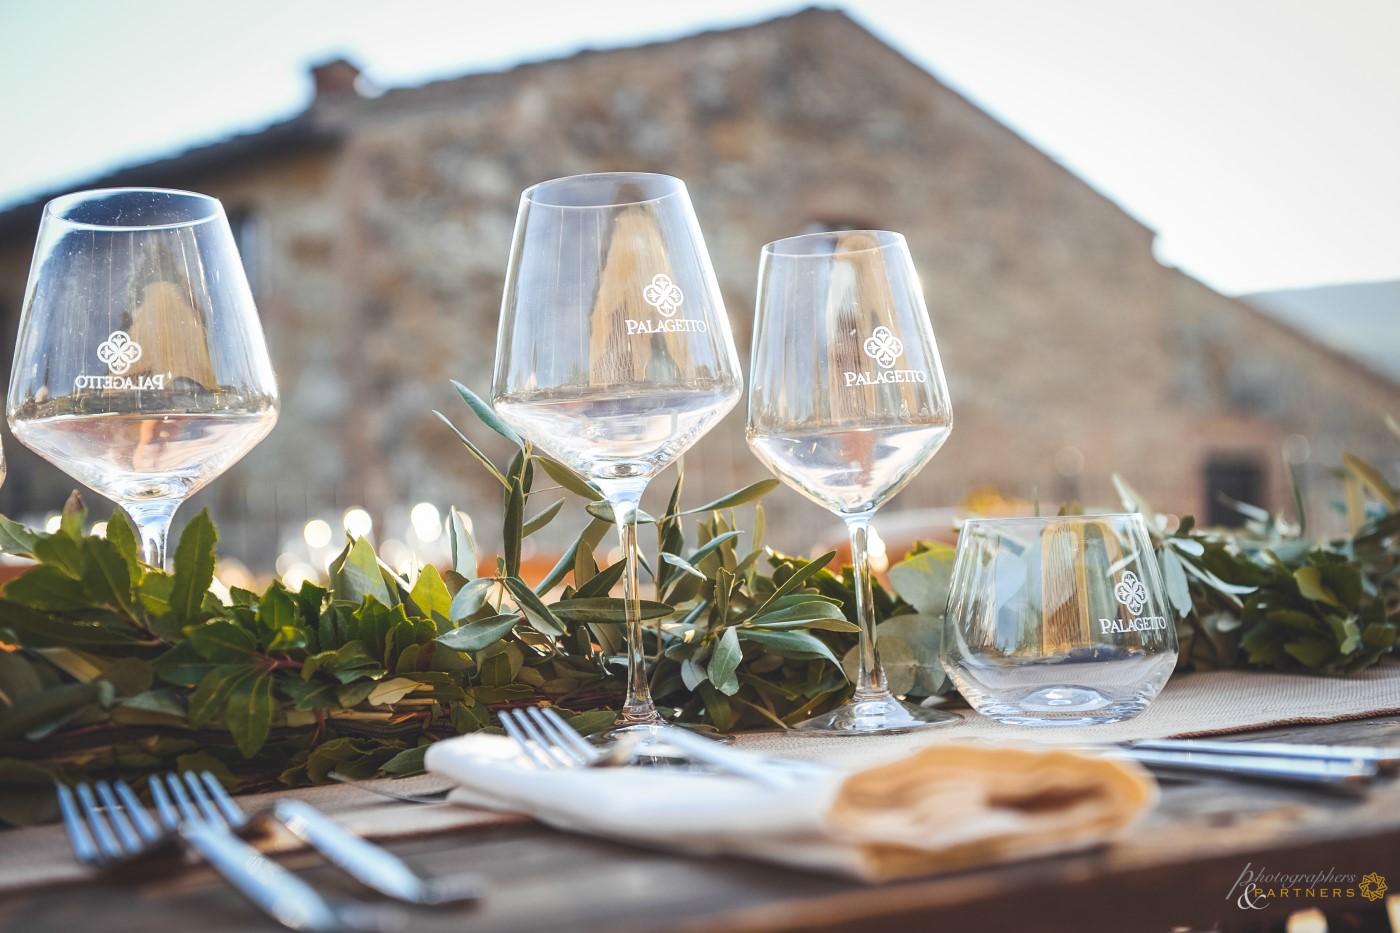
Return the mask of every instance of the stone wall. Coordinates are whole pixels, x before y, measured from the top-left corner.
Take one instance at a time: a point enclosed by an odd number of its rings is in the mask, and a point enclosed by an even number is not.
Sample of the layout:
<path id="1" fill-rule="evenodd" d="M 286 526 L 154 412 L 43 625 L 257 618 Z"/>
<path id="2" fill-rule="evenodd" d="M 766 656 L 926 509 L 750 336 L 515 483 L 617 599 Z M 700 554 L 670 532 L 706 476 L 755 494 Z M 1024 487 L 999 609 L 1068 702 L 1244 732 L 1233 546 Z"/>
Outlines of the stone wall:
<path id="1" fill-rule="evenodd" d="M 244 513 L 252 522 L 232 547 L 261 564 L 306 518 L 363 503 L 390 533 L 414 501 L 455 504 L 478 516 L 484 546 L 493 545 L 500 491 L 429 412 L 439 408 L 465 427 L 472 421 L 449 379 L 488 395 L 502 282 L 519 192 L 536 181 L 581 172 L 643 169 L 686 179 L 723 288 L 742 359 L 747 363 L 758 252 L 763 242 L 820 226 L 876 227 L 905 232 L 919 267 L 952 392 L 957 423 L 950 442 L 889 510 L 956 505 L 972 488 L 991 485 L 1010 495 L 1115 504 L 1110 475 L 1120 472 L 1163 511 L 1205 513 L 1205 461 L 1223 454 L 1258 458 L 1271 507 L 1289 501 L 1280 450 L 1294 434 L 1311 442 L 1306 485 L 1315 512 L 1334 494 L 1323 471 L 1346 447 L 1388 465 L 1396 458 L 1381 417 L 1400 408 L 1400 389 L 1154 260 L 1153 234 L 1092 188 L 837 12 L 811 11 L 753 27 L 571 58 L 391 92 L 372 99 L 326 94 L 308 118 L 343 141 L 333 149 L 209 176 L 201 186 L 235 210 L 252 210 L 263 229 L 261 306 L 284 396 L 280 427 L 245 461 L 203 495 L 225 523 Z M 694 504 L 767 475 L 745 448 L 741 407 L 687 456 L 687 502 Z M 772 543 L 799 551 L 840 533 L 835 519 L 783 489 L 768 499 Z M 14 314 L 33 233 L 0 243 L 0 305 Z M 563 520 L 541 545 L 556 547 L 577 529 Z M 486 433 L 481 445 L 504 458 L 505 446 Z M 72 485 L 50 474 L 47 488 Z"/>

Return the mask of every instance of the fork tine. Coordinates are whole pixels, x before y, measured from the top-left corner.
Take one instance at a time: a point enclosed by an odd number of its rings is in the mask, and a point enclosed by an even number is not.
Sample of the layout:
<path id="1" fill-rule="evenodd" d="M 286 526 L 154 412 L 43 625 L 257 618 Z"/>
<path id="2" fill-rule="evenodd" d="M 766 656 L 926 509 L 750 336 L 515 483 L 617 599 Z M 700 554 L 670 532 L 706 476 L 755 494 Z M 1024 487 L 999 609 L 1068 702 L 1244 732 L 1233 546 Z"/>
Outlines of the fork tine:
<path id="1" fill-rule="evenodd" d="M 204 822 L 198 810 L 191 802 L 178 775 L 173 773 L 164 775 L 166 788 L 178 811 L 177 825 L 192 822 L 200 823 Z"/>
<path id="2" fill-rule="evenodd" d="M 75 856 L 82 864 L 98 864 L 102 860 L 90 830 L 78 810 L 78 805 L 72 790 L 67 785 L 59 784 L 57 790 L 59 805 Z"/>
<path id="3" fill-rule="evenodd" d="M 180 822 L 179 814 L 175 810 L 159 776 L 154 774 L 149 778 L 148 783 L 161 825 L 168 831 L 174 831 L 178 830 Z"/>
<path id="4" fill-rule="evenodd" d="M 117 799 L 107 781 L 101 780 L 96 783 L 97 796 L 101 799 L 111 825 L 124 852 L 128 854 L 134 854 L 143 848 L 142 840 L 135 830 L 125 808 Z"/>
<path id="5" fill-rule="evenodd" d="M 248 820 L 247 815 L 230 796 L 227 791 L 214 775 L 210 771 L 199 772 L 198 778 L 203 782 L 209 796 L 218 807 L 227 823 L 234 828 L 240 828 L 246 824 Z M 192 773 L 187 773 L 187 780 L 193 781 Z"/>
<path id="6" fill-rule="evenodd" d="M 183 785 L 187 788 L 194 803 L 202 814 L 206 823 L 214 828 L 225 829 L 230 828 L 223 814 L 213 803 L 208 793 L 193 772 L 184 772 L 177 775 L 171 775 L 169 780 L 178 785 L 183 781 Z"/>
<path id="7" fill-rule="evenodd" d="M 552 768 L 571 768 L 583 763 L 574 756 L 567 752 L 555 738 L 540 726 L 527 710 L 517 710 L 515 719 L 522 729 L 550 759 Z"/>
<path id="8" fill-rule="evenodd" d="M 596 759 L 600 754 L 599 750 L 590 744 L 552 707 L 535 707 L 531 711 L 542 725 L 551 730 L 562 742 L 585 762 Z"/>
<path id="9" fill-rule="evenodd" d="M 161 832 L 159 827 L 146 811 L 133 791 L 124 781 L 119 780 L 113 785 L 117 795 L 122 800 L 126 812 L 131 818 L 137 831 L 146 843 L 153 843 L 161 839 Z"/>
<path id="10" fill-rule="evenodd" d="M 526 730 L 526 724 L 523 717 L 518 718 L 515 710 L 501 710 L 500 717 L 502 727 L 523 753 L 541 770 L 549 770 L 557 767 L 556 761 L 544 751 L 542 747 L 532 740 L 532 736 Z"/>
<path id="11" fill-rule="evenodd" d="M 113 860 L 122 858 L 123 851 L 101 811 L 89 785 L 85 783 L 81 783 L 76 786 L 77 795 L 86 821 L 92 832 L 103 860 Z"/>
<path id="12" fill-rule="evenodd" d="M 570 758 L 570 764 L 579 765 L 587 763 L 595 757 L 591 749 L 579 750 L 570 740 L 569 733 L 574 732 L 559 719 L 551 718 L 539 707 L 531 707 L 525 713 L 557 752 Z"/>
<path id="13" fill-rule="evenodd" d="M 506 709 L 499 712 L 499 719 L 503 729 L 514 742 L 520 751 L 539 769 L 550 769 L 554 764 L 538 750 L 516 722 L 513 710 Z"/>

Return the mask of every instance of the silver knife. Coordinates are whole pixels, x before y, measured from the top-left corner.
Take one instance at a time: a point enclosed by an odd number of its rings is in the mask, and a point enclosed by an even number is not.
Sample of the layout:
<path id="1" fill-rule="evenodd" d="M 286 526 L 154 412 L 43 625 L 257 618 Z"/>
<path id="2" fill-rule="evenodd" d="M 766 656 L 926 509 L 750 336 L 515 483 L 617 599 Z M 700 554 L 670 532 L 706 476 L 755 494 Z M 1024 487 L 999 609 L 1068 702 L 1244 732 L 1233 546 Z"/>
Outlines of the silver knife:
<path id="1" fill-rule="evenodd" d="M 1393 772 L 1400 769 L 1400 747 L 1338 746 L 1311 744 L 1296 744 L 1273 742 L 1236 742 L 1200 739 L 1155 739 L 1129 743 L 1128 748 L 1164 751 L 1175 751 L 1329 761 L 1356 761 L 1373 763 L 1383 772 Z"/>
<path id="2" fill-rule="evenodd" d="M 273 806 L 269 815 L 337 866 L 367 886 L 397 900 L 424 905 L 444 904 L 478 899 L 480 892 L 480 877 L 472 875 L 462 875 L 427 878 L 421 876 L 391 852 L 359 836 L 315 808 L 296 800 L 281 800 Z"/>
<path id="3" fill-rule="evenodd" d="M 1209 775 L 1304 785 L 1347 791 L 1363 790 L 1380 772 L 1375 762 L 1359 761 L 1270 757 L 1261 755 L 1207 753 L 1173 750 L 1158 750 L 1131 746 L 1105 750 L 1109 757 L 1129 758 L 1154 770 L 1180 774 Z"/>
<path id="4" fill-rule="evenodd" d="M 179 828 L 179 835 L 237 890 L 282 926 L 301 933 L 390 933 L 407 929 L 409 916 L 394 908 L 355 902 L 341 903 L 331 902 L 297 876 L 223 828 L 213 826 L 200 820 L 186 820 Z"/>

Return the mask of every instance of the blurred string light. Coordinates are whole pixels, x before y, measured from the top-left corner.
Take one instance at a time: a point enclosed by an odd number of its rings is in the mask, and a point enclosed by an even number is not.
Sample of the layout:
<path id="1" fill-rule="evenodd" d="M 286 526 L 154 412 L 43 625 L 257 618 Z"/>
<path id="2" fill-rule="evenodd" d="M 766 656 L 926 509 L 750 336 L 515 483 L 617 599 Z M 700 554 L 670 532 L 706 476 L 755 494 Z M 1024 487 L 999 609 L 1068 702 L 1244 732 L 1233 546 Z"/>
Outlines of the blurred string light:
<path id="1" fill-rule="evenodd" d="M 357 538 L 369 536 L 373 528 L 373 520 L 369 513 L 361 507 L 352 507 L 345 512 L 343 518 L 343 527 L 348 534 Z"/>
<path id="2" fill-rule="evenodd" d="M 378 555 L 385 563 L 397 569 L 406 562 L 411 561 L 413 554 L 412 550 L 403 542 L 394 538 L 389 538 L 382 542 L 377 548 Z"/>
<path id="3" fill-rule="evenodd" d="M 1285 461 L 1291 465 L 1300 465 L 1308 463 L 1311 457 L 1311 446 L 1307 437 L 1300 434 L 1294 434 L 1286 438 L 1282 445 L 1282 451 Z"/>
<path id="4" fill-rule="evenodd" d="M 307 545 L 314 550 L 326 547 L 330 544 L 333 532 L 329 523 L 319 518 L 308 521 L 305 525 L 303 531 L 303 537 Z"/>
<path id="5" fill-rule="evenodd" d="M 319 583 L 320 575 L 315 568 L 308 564 L 299 561 L 295 561 L 290 563 L 286 570 L 281 575 L 282 582 L 289 590 L 298 591 L 305 582 Z"/>
<path id="6" fill-rule="evenodd" d="M 385 565 L 411 580 L 427 564 L 443 559 L 447 548 L 446 518 L 439 508 L 428 502 L 420 502 L 407 510 L 407 524 L 399 525 L 402 518 L 393 521 L 392 515 L 404 516 L 403 506 L 390 510 L 390 525 L 403 528 L 398 536 L 386 538 L 375 545 L 376 553 Z M 306 522 L 296 537 L 284 541 L 275 562 L 276 573 L 286 586 L 295 590 L 304 582 L 320 583 L 325 580 L 340 550 L 336 542 L 337 529 L 334 519 L 313 518 Z M 346 510 L 339 522 L 345 533 L 354 538 L 369 537 L 376 524 L 366 508 L 355 506 Z M 469 530 L 472 520 L 464 515 L 459 518 Z"/>
<path id="7" fill-rule="evenodd" d="M 232 558 L 223 558 L 218 561 L 217 578 L 225 585 L 231 588 L 236 587 L 247 590 L 254 589 L 257 585 L 253 574 L 242 562 Z"/>
<path id="8" fill-rule="evenodd" d="M 443 518 L 437 507 L 427 502 L 420 502 L 413 507 L 410 513 L 410 522 L 413 532 L 421 542 L 432 542 L 437 540 L 442 536 L 444 529 Z"/>
<path id="9" fill-rule="evenodd" d="M 52 534 L 58 532 L 61 527 L 62 520 L 60 515 L 55 513 L 50 515 L 45 522 L 45 528 L 48 533 Z"/>

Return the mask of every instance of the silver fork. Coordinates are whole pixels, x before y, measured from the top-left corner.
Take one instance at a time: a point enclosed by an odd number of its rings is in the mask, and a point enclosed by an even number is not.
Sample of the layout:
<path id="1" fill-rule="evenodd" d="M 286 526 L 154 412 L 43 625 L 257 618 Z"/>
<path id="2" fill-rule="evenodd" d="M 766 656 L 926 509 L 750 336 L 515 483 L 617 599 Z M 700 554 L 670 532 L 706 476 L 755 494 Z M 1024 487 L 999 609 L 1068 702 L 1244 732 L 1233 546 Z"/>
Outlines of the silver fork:
<path id="1" fill-rule="evenodd" d="M 545 706 L 501 711 L 500 718 L 503 728 L 529 760 L 542 770 L 578 767 L 616 767 L 630 765 L 649 755 L 674 758 L 678 755 L 690 762 L 704 764 L 730 775 L 744 778 L 769 787 L 786 788 L 801 780 L 832 774 L 832 769 L 813 763 L 777 759 L 730 748 L 677 727 L 663 725 L 624 736 L 609 747 L 601 749 L 588 743 L 554 709 Z"/>
<path id="2" fill-rule="evenodd" d="M 526 757 L 540 770 L 581 767 L 625 766 L 634 760 L 639 743 L 628 737 L 606 748 L 591 746 L 551 708 L 529 707 L 524 709 L 508 709 L 500 711 L 500 721 L 504 730 Z"/>
<path id="3" fill-rule="evenodd" d="M 280 800 L 262 814 L 282 824 L 294 835 L 327 858 L 333 864 L 369 888 L 394 899 L 420 905 L 440 905 L 478 899 L 481 880 L 474 874 L 424 878 L 392 853 L 354 833 L 316 809 L 298 800 Z M 178 817 L 155 776 L 150 781 L 159 814 L 167 826 L 178 825 L 179 817 L 189 818 L 191 807 L 185 796 L 186 789 L 203 819 L 210 825 L 240 833 L 251 830 L 253 821 L 228 794 L 219 781 L 210 772 L 186 772 L 182 775 L 169 774 L 164 778 L 179 811 Z"/>
<path id="4" fill-rule="evenodd" d="M 106 867 L 163 850 L 176 850 L 180 841 L 175 833 L 167 832 L 154 822 L 127 785 L 121 781 L 112 784 L 100 780 L 94 785 L 80 783 L 72 787 L 57 784 L 58 801 L 72 849 L 79 862 L 92 867 Z"/>
<path id="5" fill-rule="evenodd" d="M 167 812 L 160 815 L 160 824 L 152 819 L 126 783 L 99 781 L 94 788 L 86 784 L 58 785 L 59 804 L 74 852 L 80 863 L 105 868 L 181 843 L 198 852 L 227 882 L 273 919 L 291 930 L 319 933 L 344 930 L 353 933 L 387 933 L 405 928 L 408 919 L 402 912 L 354 902 L 330 902 L 309 885 L 220 826 L 211 824 L 182 791 L 176 798 L 183 801 L 177 812 L 165 797 Z M 153 794 L 159 781 L 152 777 Z"/>

